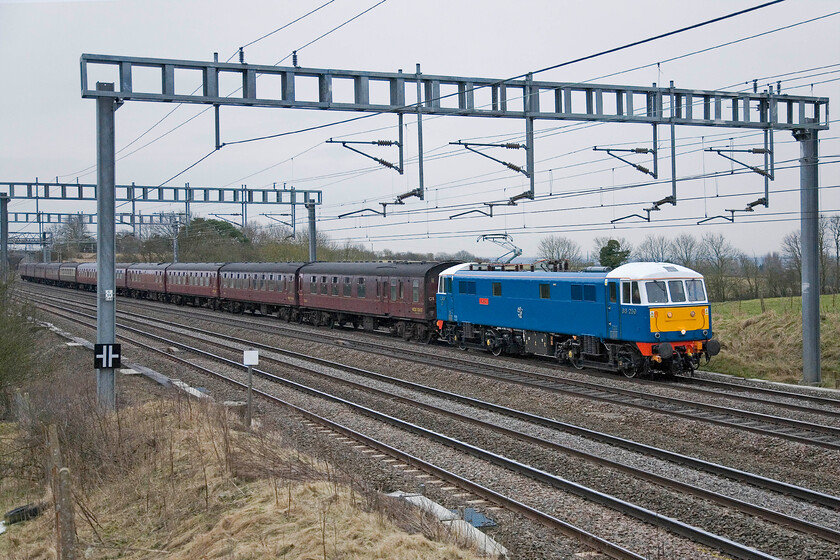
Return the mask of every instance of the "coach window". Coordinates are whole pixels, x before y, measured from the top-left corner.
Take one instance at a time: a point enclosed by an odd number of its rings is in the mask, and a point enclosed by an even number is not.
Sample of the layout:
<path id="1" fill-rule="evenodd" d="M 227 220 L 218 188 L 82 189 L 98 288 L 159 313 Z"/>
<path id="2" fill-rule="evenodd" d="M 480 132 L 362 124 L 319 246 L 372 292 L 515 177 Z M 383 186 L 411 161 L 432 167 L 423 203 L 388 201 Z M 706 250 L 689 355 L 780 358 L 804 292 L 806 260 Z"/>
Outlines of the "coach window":
<path id="1" fill-rule="evenodd" d="M 540 299 L 550 299 L 550 285 L 548 284 L 539 284 L 539 289 Z"/>
<path id="2" fill-rule="evenodd" d="M 321 284 L 320 293 L 325 296 L 328 292 L 327 281 L 327 277 L 322 275 L 321 280 Z"/>
<path id="3" fill-rule="evenodd" d="M 338 295 L 338 278 L 339 277 L 336 276 L 332 277 L 331 288 L 331 293 L 334 297 Z"/>
<path id="4" fill-rule="evenodd" d="M 392 279 L 390 282 L 390 298 L 393 302 L 397 300 L 397 285 L 398 281 L 396 279 Z"/>
<path id="5" fill-rule="evenodd" d="M 365 278 L 358 278 L 357 283 L 357 298 L 366 298 L 366 293 Z"/>
<path id="6" fill-rule="evenodd" d="M 343 294 L 343 296 L 348 297 L 352 296 L 351 295 L 352 289 L 352 281 L 350 277 L 344 277 Z"/>
<path id="7" fill-rule="evenodd" d="M 412 292 L 413 302 L 418 302 L 420 301 L 419 288 L 419 280 L 414 279 L 416 280 L 413 280 L 412 288 Z"/>
<path id="8" fill-rule="evenodd" d="M 310 293 L 313 294 L 317 293 L 317 277 L 315 276 L 311 276 L 310 281 Z"/>
<path id="9" fill-rule="evenodd" d="M 493 282 L 492 285 L 492 295 L 495 296 L 501 296 L 502 294 L 502 287 L 500 282 Z"/>

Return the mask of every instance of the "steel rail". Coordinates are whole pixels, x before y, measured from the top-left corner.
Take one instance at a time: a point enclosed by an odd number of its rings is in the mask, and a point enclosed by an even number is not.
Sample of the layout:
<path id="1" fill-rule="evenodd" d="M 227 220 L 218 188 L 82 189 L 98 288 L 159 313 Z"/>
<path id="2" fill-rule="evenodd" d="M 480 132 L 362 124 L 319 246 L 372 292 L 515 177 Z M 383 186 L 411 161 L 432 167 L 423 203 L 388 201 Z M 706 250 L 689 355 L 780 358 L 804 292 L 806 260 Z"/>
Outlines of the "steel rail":
<path id="1" fill-rule="evenodd" d="M 261 369 L 253 368 L 254 373 L 297 390 L 349 407 L 365 415 L 440 443 L 556 488 L 638 519 L 655 525 L 700 543 L 744 559 L 769 559 L 774 557 L 750 547 L 641 507 L 524 464 L 473 445 L 405 421 L 353 402 L 272 374 Z M 244 367 L 238 362 L 192 347 L 188 345 L 123 325 L 123 329 L 141 334 L 238 368 Z"/>
<path id="2" fill-rule="evenodd" d="M 796 398 L 818 404 L 829 406 L 840 407 L 840 398 L 836 398 L 826 397 L 801 393 L 790 393 L 782 390 L 766 387 L 762 387 L 718 380 L 683 376 L 675 376 L 679 381 L 689 386 L 696 385 L 705 385 L 715 387 L 721 387 L 732 390 L 749 392 L 783 398 Z M 840 412 L 835 412 L 827 411 L 805 407 L 799 407 L 807 411 L 819 411 L 820 413 L 840 416 Z M 714 393 L 714 391 L 704 391 L 695 387 L 691 387 L 691 390 L 695 390 L 699 392 L 705 392 Z M 742 400 L 748 400 L 748 397 L 739 394 L 736 398 Z M 755 402 L 769 402 L 761 399 L 755 399 Z M 675 384 L 675 387 L 681 388 L 681 384 Z M 745 378 L 736 377 L 736 379 L 747 379 Z M 787 405 L 793 407 L 797 405 Z"/>
<path id="3" fill-rule="evenodd" d="M 840 407 L 840 399 L 835 399 L 798 393 L 793 393 L 770 389 L 717 381 L 677 376 L 682 381 L 687 381 L 691 384 L 719 384 L 728 388 L 772 395 L 781 398 L 792 398 L 832 406 Z M 690 390 L 715 397 L 726 398 L 777 407 L 807 413 L 823 415 L 840 418 L 840 411 L 829 410 L 776 401 L 755 398 L 742 395 L 736 395 L 722 394 L 697 388 L 690 389 L 679 384 L 672 384 L 670 388 Z M 231 322 L 240 322 L 254 329 L 254 322 L 227 316 L 224 321 L 216 316 L 214 312 L 201 308 L 195 308 L 196 313 L 200 311 L 205 320 L 227 324 Z M 296 330 L 278 324 L 266 325 L 265 333 L 274 330 L 281 330 L 296 338 L 307 340 L 311 340 L 311 336 L 303 334 Z M 368 346 L 378 350 L 384 347 L 372 342 L 353 342 L 360 346 Z M 190 315 L 194 314 L 175 307 L 169 311 L 175 314 Z M 428 355 L 412 350 L 404 349 L 400 352 L 419 354 L 424 361 Z M 141 302 L 128 299 L 127 303 L 140 307 L 144 307 Z M 450 360 L 470 365 L 475 363 L 455 358 L 449 358 Z M 341 339 L 341 336 L 319 335 L 335 339 Z M 393 352 L 393 348 L 386 348 L 384 352 Z M 272 316 L 263 316 L 268 320 Z M 504 366 L 492 366 L 499 368 Z"/>
<path id="4" fill-rule="evenodd" d="M 811 522 L 698 487 L 658 475 L 649 471 L 625 465 L 621 463 L 536 437 L 424 403 L 420 401 L 319 372 L 307 367 L 291 364 L 270 356 L 263 356 L 264 360 L 295 369 L 359 390 L 374 394 L 391 401 L 399 401 L 415 408 L 419 408 L 492 430 L 512 438 L 571 455 L 637 477 L 673 490 L 681 491 L 742 512 L 750 515 L 754 515 L 795 530 L 814 535 L 828 541 L 840 544 L 840 532 Z M 287 352 L 268 345 L 202 329 L 180 326 L 194 331 L 199 334 L 175 333 L 174 329 L 163 327 L 168 331 L 219 347 L 223 344 L 207 340 L 207 335 L 244 345 L 257 347 L 328 367 L 339 369 L 387 383 L 415 388 L 413 383 L 394 383 L 393 378 L 336 362 L 293 352 Z M 144 324 L 136 319 L 128 319 L 134 322 Z M 446 394 L 446 398 L 451 398 L 453 394 Z"/>
<path id="5" fill-rule="evenodd" d="M 367 446 L 380 451 L 438 478 L 521 515 L 558 531 L 562 534 L 612 558 L 619 560 L 645 560 L 645 557 L 638 555 L 615 543 L 609 541 L 514 499 L 504 495 L 389 445 L 297 406 L 256 388 L 251 388 L 254 394 L 291 410 L 302 417 L 353 439 Z M 193 368 L 213 377 L 243 389 L 248 389 L 246 384 L 180 357 L 173 355 L 155 347 L 119 334 L 117 338 L 148 350 Z M 142 333 L 142 336 L 160 340 L 218 360 L 229 365 L 242 366 L 236 362 L 148 333 Z M 64 313 L 54 313 L 57 315 L 91 328 L 92 326 Z M 254 373 L 276 377 L 255 368 Z M 122 326 L 126 330 L 142 332 L 136 329 Z M 275 378 L 274 381 L 286 381 L 281 378 Z M 310 389 L 304 392 L 320 393 Z M 760 556 L 759 558 L 774 558 L 770 556 Z M 308 389 L 301 385 L 299 389 Z"/>
<path id="6" fill-rule="evenodd" d="M 838 510 L 840 510 L 840 498 L 831 495 L 729 467 L 600 432 L 465 396 L 355 367 L 276 347 L 255 341 L 247 341 L 232 336 L 191 327 L 195 331 L 303 360 L 311 361 L 360 375 L 473 406 L 519 419 L 553 429 L 577 435 L 700 470 L 736 481 L 742 482 Z M 150 320 L 157 320 L 146 315 L 134 314 L 139 317 Z M 270 332 L 268 328 L 260 332 Z"/>

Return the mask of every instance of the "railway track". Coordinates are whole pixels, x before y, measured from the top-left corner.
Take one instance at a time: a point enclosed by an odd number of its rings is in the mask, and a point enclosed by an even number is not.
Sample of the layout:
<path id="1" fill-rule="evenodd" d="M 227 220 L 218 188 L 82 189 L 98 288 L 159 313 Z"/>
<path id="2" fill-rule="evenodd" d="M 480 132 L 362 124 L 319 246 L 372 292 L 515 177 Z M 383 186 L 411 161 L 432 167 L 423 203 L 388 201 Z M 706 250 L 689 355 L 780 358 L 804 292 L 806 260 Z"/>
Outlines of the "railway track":
<path id="1" fill-rule="evenodd" d="M 361 351 L 480 376 L 485 378 L 575 397 L 646 410 L 677 417 L 784 439 L 802 444 L 822 447 L 833 450 L 840 450 L 840 427 L 820 423 L 817 419 L 802 420 L 702 402 L 697 400 L 653 394 L 649 388 L 636 383 L 639 390 L 604 385 L 593 382 L 560 377 L 555 373 L 542 373 L 509 366 L 482 363 L 458 357 L 433 355 L 426 351 L 388 345 L 373 341 L 347 340 L 338 333 L 320 330 L 316 335 L 305 333 L 278 322 L 264 325 L 259 321 L 241 319 L 235 316 L 202 313 L 202 319 L 231 326 L 239 324 L 244 328 L 256 331 L 318 341 L 346 342 L 348 347 Z M 792 410 L 832 420 L 840 419 L 840 401 L 822 398 L 830 406 L 821 408 L 749 396 L 727 394 L 724 398 Z M 195 314 L 177 308 L 171 310 L 165 305 L 163 311 L 195 318 Z M 721 396 L 701 387 L 701 392 L 707 396 Z M 798 398 L 799 394 L 782 394 L 786 398 Z M 773 391 L 773 396 L 778 398 L 780 391 Z M 815 402 L 809 396 L 805 402 Z"/>
<path id="2" fill-rule="evenodd" d="M 736 500 L 722 496 L 714 496 L 711 492 L 695 489 L 689 485 L 666 480 L 651 473 L 646 473 L 608 461 L 601 460 L 596 457 L 580 453 L 574 450 L 553 444 L 549 442 L 521 434 L 512 433 L 501 427 L 495 427 L 494 429 L 511 437 L 515 437 L 534 445 L 539 445 L 553 450 L 571 454 L 576 454 L 589 460 L 616 469 L 634 473 L 633 475 L 682 492 L 688 492 L 733 509 L 762 517 L 789 527 L 793 527 L 797 530 L 810 533 L 832 542 L 840 542 L 840 536 L 832 530 L 786 516 L 782 514 L 747 504 L 740 503 Z M 410 386 L 414 390 L 421 390 L 427 393 L 435 393 L 436 396 L 462 402 L 470 402 L 474 406 L 482 408 L 495 407 L 490 403 L 483 403 L 458 395 L 449 394 L 443 395 L 444 392 L 429 388 L 424 388 L 407 382 L 399 381 L 402 386 Z M 254 341 L 238 339 L 225 335 L 204 331 L 192 336 L 206 342 L 210 337 L 223 338 L 227 340 L 224 344 L 231 342 L 246 346 L 255 345 Z M 800 494 L 800 497 L 837 509 L 838 504 L 837 498 L 816 493 L 809 493 L 805 491 Z M 564 482 L 550 476 L 547 478 L 533 470 L 529 475 L 538 479 L 542 479 L 555 486 L 559 485 L 566 491 L 585 492 L 569 485 L 569 481 Z M 482 456 L 487 460 L 496 461 L 501 461 L 501 459 L 494 459 L 495 455 L 491 452 L 484 450 L 473 450 L 469 445 L 463 442 L 457 443 L 447 440 L 445 445 L 457 447 L 462 444 L 467 447 L 462 447 L 465 451 Z M 378 376 L 381 381 L 385 376 L 371 372 L 364 371 L 340 364 L 330 363 L 329 367 L 339 367 L 347 371 L 352 371 L 357 375 L 362 375 L 369 378 L 374 378 Z M 739 557 L 747 557 L 743 551 L 734 552 L 718 542 L 715 547 L 725 547 L 719 549 Z M 380 396 L 391 401 L 405 399 L 392 393 L 385 393 L 380 391 Z M 669 530 L 682 534 L 690 529 L 683 528 L 679 524 L 668 526 Z M 508 415 L 514 415 L 519 414 L 522 418 L 525 413 L 509 410 L 502 410 L 502 407 L 496 407 L 496 411 Z M 708 536 L 703 537 L 693 533 L 692 539 L 711 545 Z M 804 491 L 804 489 L 796 490 L 788 484 L 786 488 L 783 483 L 777 483 L 783 491 L 794 492 Z M 430 406 L 414 401 L 405 403 L 413 407 L 423 408 L 430 410 Z M 553 422 L 547 419 L 532 418 L 528 420 L 542 425 Z M 327 366 L 326 360 L 306 356 L 305 359 Z M 131 319 L 134 321 L 145 322 L 154 322 L 158 319 L 145 317 Z M 597 501 L 605 498 L 597 497 L 591 494 L 586 494 L 587 499 Z M 459 421 L 476 423 L 476 421 L 459 415 Z M 611 502 L 610 506 L 621 511 L 625 506 Z M 510 463 L 503 463 L 506 468 L 513 470 L 519 468 Z M 281 352 L 280 350 L 266 345 L 265 349 L 274 352 Z M 727 476 L 735 477 L 744 476 L 731 471 Z M 637 511 L 635 515 L 644 520 L 645 514 Z M 760 482 L 757 477 L 749 482 L 754 485 Z M 596 439 L 613 437 L 601 434 Z M 362 390 L 370 392 L 377 391 L 368 387 Z M 376 416 L 382 413 L 373 413 L 367 411 L 364 413 Z M 292 353 L 283 351 L 287 357 L 291 357 Z M 388 377 L 388 382 L 393 383 L 397 381 Z M 301 355 L 295 355 L 296 359 L 302 359 Z M 230 365 L 238 365 L 228 359 Z M 179 344 L 184 344 L 171 341 L 166 343 Z M 674 460 L 679 458 L 672 457 L 668 460 Z M 560 429 L 568 429 L 568 426 L 564 426 Z M 345 385 L 350 382 L 342 381 Z M 146 336 L 152 336 L 148 332 Z M 441 414 L 440 409 L 436 413 Z M 626 441 L 622 445 L 627 446 Z M 189 351 L 196 351 L 194 348 Z M 345 401 L 345 405 L 350 406 Z"/>

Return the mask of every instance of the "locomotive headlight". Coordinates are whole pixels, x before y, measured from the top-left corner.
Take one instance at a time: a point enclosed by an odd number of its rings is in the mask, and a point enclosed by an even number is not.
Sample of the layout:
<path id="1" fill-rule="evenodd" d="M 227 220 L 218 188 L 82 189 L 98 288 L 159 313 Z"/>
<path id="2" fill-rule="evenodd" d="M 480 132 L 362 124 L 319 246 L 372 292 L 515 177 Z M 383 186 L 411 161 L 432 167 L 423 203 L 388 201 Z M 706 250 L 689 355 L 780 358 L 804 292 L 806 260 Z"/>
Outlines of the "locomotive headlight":
<path id="1" fill-rule="evenodd" d="M 658 339 L 660 338 L 660 332 L 659 334 L 658 332 L 654 334 L 655 338 Z"/>
<path id="2" fill-rule="evenodd" d="M 691 318 L 692 317 L 695 317 L 695 312 L 693 309 L 690 313 Z"/>
<path id="3" fill-rule="evenodd" d="M 668 319 L 669 318 L 672 318 L 673 314 L 672 316 L 672 312 L 669 311 L 667 314 Z"/>
<path id="4" fill-rule="evenodd" d="M 685 335 L 686 334 L 686 330 L 684 329 L 683 329 L 680 331 L 682 335 Z"/>
<path id="5" fill-rule="evenodd" d="M 708 335 L 708 331 L 707 330 L 703 330 L 703 333 L 704 337 Z"/>

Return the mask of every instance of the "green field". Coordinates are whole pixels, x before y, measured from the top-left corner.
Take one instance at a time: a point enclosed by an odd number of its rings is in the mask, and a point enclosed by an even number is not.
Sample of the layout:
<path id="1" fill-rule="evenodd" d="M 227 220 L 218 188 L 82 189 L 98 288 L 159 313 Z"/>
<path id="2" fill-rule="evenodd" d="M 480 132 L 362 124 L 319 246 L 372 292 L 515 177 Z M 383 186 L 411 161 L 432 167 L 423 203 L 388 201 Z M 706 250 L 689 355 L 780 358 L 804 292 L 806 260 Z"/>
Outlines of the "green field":
<path id="1" fill-rule="evenodd" d="M 703 370 L 790 383 L 799 383 L 802 377 L 802 332 L 801 297 L 758 300 L 738 301 L 712 304 L 713 331 L 722 344 L 722 351 Z M 836 295 L 821 296 L 821 344 L 822 350 L 821 367 L 822 386 L 840 389 L 840 298 Z"/>

